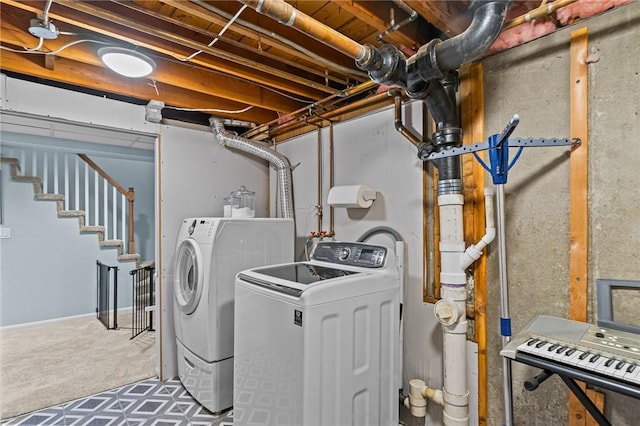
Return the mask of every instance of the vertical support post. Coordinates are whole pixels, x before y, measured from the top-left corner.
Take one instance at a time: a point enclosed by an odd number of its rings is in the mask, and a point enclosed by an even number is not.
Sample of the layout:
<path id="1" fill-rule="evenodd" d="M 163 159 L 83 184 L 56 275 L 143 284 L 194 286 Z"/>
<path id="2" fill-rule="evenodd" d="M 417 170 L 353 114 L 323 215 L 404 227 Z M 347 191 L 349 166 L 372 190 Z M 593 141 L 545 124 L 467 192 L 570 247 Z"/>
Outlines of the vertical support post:
<path id="1" fill-rule="evenodd" d="M 69 204 L 69 173 L 68 154 L 64 154 L 64 200 L 65 210 L 69 210 L 70 209 Z"/>
<path id="2" fill-rule="evenodd" d="M 127 198 L 129 206 L 128 231 L 128 239 L 129 241 L 128 246 L 129 248 L 128 253 L 132 254 L 136 252 L 136 248 L 134 238 L 134 208 L 135 194 L 133 186 L 128 188 Z"/>
<path id="3" fill-rule="evenodd" d="M 569 271 L 570 275 L 569 290 L 569 319 L 586 322 L 588 309 L 588 223 L 588 101 L 588 66 L 585 60 L 588 54 L 588 28 L 584 27 L 571 32 L 570 59 L 570 132 L 572 136 L 580 138 L 582 143 L 572 149 L 570 159 L 570 264 Z M 573 393 L 569 393 L 569 426 L 583 426 L 591 424 L 593 420 Z M 604 406 L 604 394 L 589 389 L 586 394 L 599 404 L 599 410 Z M 579 384 L 583 389 L 585 384 Z"/>
<path id="4" fill-rule="evenodd" d="M 84 200 L 83 207 L 85 211 L 86 215 L 85 220 L 85 225 L 90 226 L 90 217 L 89 194 L 89 176 L 88 172 L 89 168 L 85 162 L 84 164 Z"/>
<path id="5" fill-rule="evenodd" d="M 108 191 L 107 180 L 103 179 L 103 211 L 104 217 L 103 215 L 104 236 L 105 240 L 109 240 L 108 214 Z"/>
<path id="6" fill-rule="evenodd" d="M 99 210 L 99 176 L 95 169 L 93 174 L 94 178 L 94 226 L 98 226 L 100 225 L 99 218 L 100 213 Z"/>
<path id="7" fill-rule="evenodd" d="M 74 210 L 79 210 L 81 209 L 79 199 L 80 199 L 80 195 L 79 180 L 79 160 L 77 156 L 75 156 L 74 159 L 75 163 L 74 164 L 74 178 L 75 186 L 74 191 L 75 195 L 74 200 Z"/>
<path id="8" fill-rule="evenodd" d="M 487 263 L 486 256 L 482 256 L 473 264 L 474 288 L 474 326 L 475 334 L 474 338 L 478 346 L 478 422 L 479 426 L 486 426 L 488 414 L 487 395 L 486 321 L 486 306 L 487 292 L 486 273 Z M 484 140 L 484 110 L 483 69 L 482 64 L 471 64 L 461 67 L 461 82 L 460 87 L 462 128 L 466 130 L 463 135 L 463 145 L 468 145 L 480 140 Z M 465 194 L 464 217 L 465 240 L 468 246 L 483 237 L 486 228 L 484 214 L 485 210 L 484 201 L 484 188 L 485 176 L 481 165 L 470 156 L 463 156 L 462 161 L 464 196 Z"/>
<path id="9" fill-rule="evenodd" d="M 53 193 L 55 194 L 59 194 L 59 182 L 58 161 L 58 152 L 54 152 L 53 165 L 53 172 L 54 186 Z"/>
<path id="10" fill-rule="evenodd" d="M 42 186 L 42 190 L 44 194 L 49 193 L 48 164 L 48 152 L 45 151 L 43 154 L 43 167 Z"/>

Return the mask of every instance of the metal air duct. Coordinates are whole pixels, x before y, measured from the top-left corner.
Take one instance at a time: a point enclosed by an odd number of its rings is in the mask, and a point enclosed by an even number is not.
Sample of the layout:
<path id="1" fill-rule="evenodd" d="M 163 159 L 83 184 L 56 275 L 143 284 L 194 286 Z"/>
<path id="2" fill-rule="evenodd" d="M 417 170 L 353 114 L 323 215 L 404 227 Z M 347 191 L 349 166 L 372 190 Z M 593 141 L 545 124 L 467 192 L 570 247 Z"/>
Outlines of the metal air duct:
<path id="1" fill-rule="evenodd" d="M 219 142 L 224 146 L 238 150 L 266 160 L 275 167 L 277 174 L 277 185 L 280 196 L 280 213 L 283 218 L 290 218 L 295 220 L 292 181 L 291 166 L 287 157 L 280 153 L 273 150 L 266 144 L 249 140 L 226 130 L 221 120 L 211 118 L 210 123 Z"/>

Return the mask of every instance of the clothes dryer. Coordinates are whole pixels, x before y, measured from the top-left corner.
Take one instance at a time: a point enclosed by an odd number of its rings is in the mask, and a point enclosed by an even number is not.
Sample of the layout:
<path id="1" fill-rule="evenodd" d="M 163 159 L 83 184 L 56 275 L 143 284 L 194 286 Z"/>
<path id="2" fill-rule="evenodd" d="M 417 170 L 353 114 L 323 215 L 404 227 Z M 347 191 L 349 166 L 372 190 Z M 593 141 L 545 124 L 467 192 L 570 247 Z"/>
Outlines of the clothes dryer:
<path id="1" fill-rule="evenodd" d="M 234 368 L 234 426 L 267 425 L 278 426 L 373 425 L 398 426 L 398 370 L 400 313 L 399 298 L 400 277 L 394 256 L 388 256 L 386 247 L 358 243 L 320 242 L 314 250 L 309 261 L 255 268 L 239 273 L 236 280 Z"/>
<path id="2" fill-rule="evenodd" d="M 294 225 L 292 219 L 250 218 L 188 218 L 183 221 L 179 234 L 175 258 L 174 303 L 174 317 L 179 377 L 185 387 L 194 398 L 210 411 L 216 413 L 231 407 L 233 396 L 234 286 L 235 274 L 247 268 L 292 261 L 294 257 Z"/>

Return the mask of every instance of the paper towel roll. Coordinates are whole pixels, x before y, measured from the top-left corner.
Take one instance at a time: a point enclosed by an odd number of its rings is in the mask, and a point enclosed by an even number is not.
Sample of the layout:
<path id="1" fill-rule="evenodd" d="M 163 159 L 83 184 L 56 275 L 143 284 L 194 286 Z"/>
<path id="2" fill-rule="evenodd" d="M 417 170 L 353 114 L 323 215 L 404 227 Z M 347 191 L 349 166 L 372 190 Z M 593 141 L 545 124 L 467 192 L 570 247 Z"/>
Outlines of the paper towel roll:
<path id="1" fill-rule="evenodd" d="M 365 185 L 348 185 L 346 186 L 335 186 L 330 189 L 327 200 L 328 204 L 334 207 L 353 208 L 369 208 L 376 198 L 376 191 Z"/>

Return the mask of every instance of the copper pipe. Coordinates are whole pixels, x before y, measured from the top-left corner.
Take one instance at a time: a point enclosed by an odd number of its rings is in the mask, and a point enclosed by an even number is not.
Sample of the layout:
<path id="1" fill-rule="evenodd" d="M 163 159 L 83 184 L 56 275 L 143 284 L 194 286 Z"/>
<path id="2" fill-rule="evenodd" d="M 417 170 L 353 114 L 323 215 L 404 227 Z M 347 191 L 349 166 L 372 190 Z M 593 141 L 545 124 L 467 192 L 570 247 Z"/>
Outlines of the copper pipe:
<path id="1" fill-rule="evenodd" d="M 334 185 L 334 142 L 333 121 L 329 120 L 330 137 L 329 142 L 329 186 L 331 189 Z M 335 236 L 334 225 L 334 207 L 330 205 L 329 216 L 329 236 Z"/>
<path id="2" fill-rule="evenodd" d="M 558 9 L 567 6 L 579 0 L 557 0 L 553 2 L 545 5 L 544 5 L 532 10 L 527 13 L 512 20 L 508 22 L 503 26 L 502 31 L 513 28 L 524 23 L 529 22 L 537 18 L 549 15 Z"/>
<path id="3" fill-rule="evenodd" d="M 386 100 L 390 99 L 387 92 L 383 92 L 354 102 L 333 110 L 328 113 L 329 118 L 330 118 L 351 112 L 355 110 L 363 108 L 380 103 Z M 328 120 L 328 118 L 323 118 L 317 115 L 314 117 L 308 117 L 308 123 L 299 120 L 303 117 L 297 117 L 296 119 L 275 127 L 270 131 L 270 135 L 273 136 L 294 130 L 303 126 L 306 124 L 312 124 L 314 119 L 321 120 Z"/>
<path id="4" fill-rule="evenodd" d="M 248 131 L 242 137 L 251 138 L 263 132 L 269 132 L 269 127 L 275 125 L 276 128 L 287 123 L 298 119 L 310 111 L 331 106 L 338 102 L 373 88 L 378 84 L 372 81 L 368 81 L 358 85 L 335 93 L 310 105 L 301 108 Z"/>
<path id="5" fill-rule="evenodd" d="M 241 3 L 248 5 L 260 13 L 270 17 L 285 25 L 290 26 L 356 60 L 362 60 L 366 55 L 366 49 L 360 44 L 350 39 L 334 29 L 319 22 L 300 11 L 294 8 L 289 4 L 282 0 L 240 0 Z"/>
<path id="6" fill-rule="evenodd" d="M 395 129 L 399 132 L 415 146 L 417 147 L 422 141 L 416 136 L 407 128 L 402 124 L 402 112 L 401 108 L 402 104 L 402 98 L 399 90 L 391 90 L 387 92 L 390 96 L 394 96 L 395 118 Z"/>
<path id="7" fill-rule="evenodd" d="M 321 234 L 323 230 L 323 204 L 322 191 L 323 187 L 322 182 L 322 164 L 323 166 L 322 157 L 322 140 L 321 136 L 322 128 L 321 126 L 317 126 L 317 182 L 317 203 L 318 225 L 318 234 Z"/>

